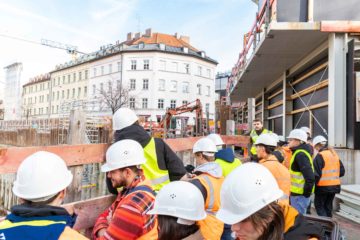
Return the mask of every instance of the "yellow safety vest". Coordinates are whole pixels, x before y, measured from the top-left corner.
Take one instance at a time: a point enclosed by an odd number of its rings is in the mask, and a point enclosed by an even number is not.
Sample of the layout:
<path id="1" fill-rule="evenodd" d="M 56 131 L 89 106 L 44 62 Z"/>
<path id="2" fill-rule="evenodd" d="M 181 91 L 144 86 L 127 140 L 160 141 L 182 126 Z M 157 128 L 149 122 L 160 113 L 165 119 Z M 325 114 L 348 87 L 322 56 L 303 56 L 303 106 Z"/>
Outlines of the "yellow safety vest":
<path id="1" fill-rule="evenodd" d="M 256 132 L 257 131 L 253 129 L 250 133 L 250 136 L 252 140 L 253 145 L 252 146 L 250 152 L 251 150 L 252 155 L 256 155 L 257 154 L 256 149 L 255 143 L 259 136 Z M 263 129 L 263 130 L 260 135 L 263 134 L 267 133 L 271 133 L 272 132 L 266 129 Z"/>
<path id="2" fill-rule="evenodd" d="M 291 178 L 291 186 L 290 191 L 293 193 L 299 194 L 303 194 L 304 192 L 305 179 L 304 178 L 301 172 L 293 171 L 292 169 L 292 165 L 297 154 L 301 152 L 303 152 L 308 158 L 310 162 L 313 171 L 314 173 L 314 168 L 312 159 L 310 154 L 306 151 L 302 149 L 299 149 L 295 151 L 295 152 L 292 156 L 290 163 L 290 167 L 289 167 Z M 312 191 L 313 192 L 314 192 L 315 186 L 314 184 Z"/>
<path id="3" fill-rule="evenodd" d="M 229 174 L 237 167 L 241 165 L 242 163 L 238 158 L 234 158 L 234 161 L 231 163 L 228 162 L 222 159 L 219 158 L 214 161 L 219 164 L 222 169 L 223 176 L 225 177 Z"/>
<path id="4" fill-rule="evenodd" d="M 159 191 L 163 186 L 170 182 L 168 170 L 161 170 L 158 166 L 156 151 L 155 142 L 154 138 L 151 138 L 150 142 L 145 146 L 144 151 L 144 155 L 146 159 L 146 163 L 142 165 L 142 168 L 144 172 L 146 179 L 150 181 L 152 187 L 155 191 Z"/>

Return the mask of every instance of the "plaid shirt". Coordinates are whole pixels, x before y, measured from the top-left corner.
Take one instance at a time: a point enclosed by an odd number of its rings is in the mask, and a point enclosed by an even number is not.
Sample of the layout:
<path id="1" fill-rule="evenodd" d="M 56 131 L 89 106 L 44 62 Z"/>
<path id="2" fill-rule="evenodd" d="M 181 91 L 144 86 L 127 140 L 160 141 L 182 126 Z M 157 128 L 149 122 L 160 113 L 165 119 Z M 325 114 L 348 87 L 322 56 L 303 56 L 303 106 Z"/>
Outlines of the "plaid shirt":
<path id="1" fill-rule="evenodd" d="M 136 239 L 152 230 L 155 226 L 155 215 L 147 215 L 146 213 L 153 208 L 155 196 L 142 190 L 136 191 L 129 193 L 133 188 L 141 185 L 149 187 L 150 190 L 152 188 L 146 185 L 142 179 L 139 179 L 134 181 L 131 187 L 123 189 L 118 195 L 114 203 L 98 217 L 93 230 L 93 239 L 100 240 L 127 239 Z M 96 237 L 98 231 L 105 228 L 106 231 L 103 237 Z"/>

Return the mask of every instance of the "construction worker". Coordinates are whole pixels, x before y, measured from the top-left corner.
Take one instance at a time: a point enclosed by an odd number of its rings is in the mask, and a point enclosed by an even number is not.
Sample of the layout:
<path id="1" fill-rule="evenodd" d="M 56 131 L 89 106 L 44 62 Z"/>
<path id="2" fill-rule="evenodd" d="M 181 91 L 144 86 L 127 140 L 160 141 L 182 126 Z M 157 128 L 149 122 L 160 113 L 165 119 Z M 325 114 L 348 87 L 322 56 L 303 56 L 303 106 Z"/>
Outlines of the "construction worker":
<path id="1" fill-rule="evenodd" d="M 270 134 L 277 142 L 277 146 L 273 152 L 273 154 L 277 159 L 278 161 L 284 165 L 287 169 L 289 168 L 289 164 L 291 159 L 292 153 L 289 147 L 288 147 L 284 137 L 282 136 L 280 136 L 274 133 L 270 133 Z"/>
<path id="2" fill-rule="evenodd" d="M 186 174 L 186 171 L 182 161 L 161 138 L 152 138 L 139 124 L 137 116 L 134 111 L 128 108 L 120 108 L 115 113 L 113 117 L 113 126 L 115 142 L 126 139 L 131 139 L 140 143 L 144 150 L 146 162 L 142 167 L 146 178 L 151 181 L 153 189 L 157 192 L 163 186 L 171 181 L 176 181 Z M 107 180 L 108 185 L 110 192 L 116 194 L 117 190 L 109 186 L 111 181 Z"/>
<path id="3" fill-rule="evenodd" d="M 341 187 L 340 177 L 344 176 L 345 172 L 345 169 L 343 165 L 336 152 L 332 148 L 328 147 L 326 138 L 322 136 L 316 136 L 313 141 L 314 146 L 318 153 L 314 159 L 315 179 L 316 183 L 315 192 L 315 197 L 314 202 L 316 211 L 319 216 L 323 216 L 332 217 L 333 201 L 336 193 L 340 193 Z"/>
<path id="4" fill-rule="evenodd" d="M 73 212 L 73 209 L 66 210 L 60 206 L 64 199 L 66 194 L 66 189 L 72 181 L 73 177 L 62 158 L 52 153 L 43 151 L 39 151 L 27 157 L 20 165 L 17 171 L 16 179 L 13 186 L 13 192 L 20 200 L 21 204 L 12 207 L 11 212 L 4 221 L 0 222 L 0 239 L 7 240 L 16 240 L 20 239 L 35 240 L 63 240 L 74 239 L 81 240 L 86 238 L 71 228 L 75 223 L 76 216 Z"/>
<path id="5" fill-rule="evenodd" d="M 202 235 L 196 222 L 206 218 L 206 213 L 204 207 L 204 202 L 203 197 L 199 189 L 189 182 L 181 181 L 176 181 L 168 184 L 159 191 L 156 197 L 154 207 L 148 214 L 156 214 L 158 219 L 158 224 L 159 234 L 158 239 L 161 240 L 203 240 L 204 238 Z"/>
<path id="6" fill-rule="evenodd" d="M 157 222 L 155 216 L 145 215 L 153 206 L 155 198 L 155 193 L 151 187 L 150 182 L 145 180 L 143 170 L 139 167 L 146 162 L 142 146 L 136 141 L 127 139 L 119 141 L 110 146 L 106 153 L 106 163 L 101 167 L 101 171 L 106 173 L 110 179 L 114 188 L 122 188 L 113 204 L 99 216 L 94 226 L 92 234 L 93 239 L 152 239 L 157 239 Z"/>
<path id="7" fill-rule="evenodd" d="M 232 225 L 232 231 L 234 232 L 236 239 L 282 239 L 286 240 L 301 239 L 322 239 L 322 226 L 314 223 L 310 223 L 295 209 L 287 204 L 276 202 L 284 194 L 279 187 L 275 179 L 269 170 L 260 164 L 256 163 L 244 163 L 227 176 L 221 188 L 221 206 L 216 217 L 225 223 Z"/>
<path id="8" fill-rule="evenodd" d="M 314 149 L 312 141 L 312 136 L 311 131 L 309 127 L 304 126 L 299 129 L 303 130 L 307 135 L 307 143 L 309 146 L 311 151 L 310 152 L 310 153 L 313 157 L 314 151 Z"/>
<path id="9" fill-rule="evenodd" d="M 290 173 L 288 169 L 280 163 L 276 157 L 272 154 L 274 150 L 277 146 L 277 141 L 275 137 L 270 134 L 261 134 L 258 138 L 255 143 L 259 160 L 259 163 L 266 167 L 272 174 L 275 178 L 278 184 L 280 189 L 284 192 L 285 196 L 282 198 L 288 202 L 290 194 Z"/>
<path id="10" fill-rule="evenodd" d="M 218 152 L 215 153 L 215 162 L 219 164 L 222 169 L 223 176 L 225 177 L 234 169 L 240 165 L 241 165 L 241 161 L 239 159 L 235 157 L 233 149 L 230 147 L 226 148 L 225 144 L 220 136 L 221 135 L 216 134 L 212 133 L 214 134 L 209 134 L 207 137 L 214 142 L 217 148 Z M 222 147 L 225 146 L 225 148 Z"/>
<path id="11" fill-rule="evenodd" d="M 214 217 L 220 206 L 220 189 L 224 178 L 222 175 L 222 169 L 218 164 L 214 162 L 214 155 L 217 151 L 216 145 L 208 138 L 204 137 L 194 143 L 193 150 L 197 167 L 194 170 L 194 174 L 190 179 L 187 175 L 181 180 L 188 180 L 198 188 L 202 193 L 205 204 L 205 209 L 208 215 L 205 220 L 202 220 L 197 222 L 200 227 L 200 230 L 205 239 L 216 240 L 221 239 L 224 228 L 224 224 Z"/>
<path id="12" fill-rule="evenodd" d="M 301 214 L 305 214 L 306 210 L 310 203 L 310 196 L 314 191 L 314 186 L 315 180 L 313 163 L 309 147 L 307 143 L 307 134 L 303 130 L 299 129 L 293 129 L 288 136 L 289 146 L 292 151 L 292 156 L 289 168 L 291 176 L 291 188 L 290 201 L 291 205 L 297 209 Z"/>
<path id="13" fill-rule="evenodd" d="M 259 136 L 262 134 L 266 133 L 270 133 L 272 131 L 266 130 L 268 129 L 263 128 L 263 122 L 259 119 L 254 119 L 253 122 L 253 128 L 250 133 L 249 135 L 250 135 L 252 146 L 250 150 L 251 154 L 251 159 L 252 161 L 256 161 L 258 160 L 256 150 L 256 148 L 254 144 Z"/>

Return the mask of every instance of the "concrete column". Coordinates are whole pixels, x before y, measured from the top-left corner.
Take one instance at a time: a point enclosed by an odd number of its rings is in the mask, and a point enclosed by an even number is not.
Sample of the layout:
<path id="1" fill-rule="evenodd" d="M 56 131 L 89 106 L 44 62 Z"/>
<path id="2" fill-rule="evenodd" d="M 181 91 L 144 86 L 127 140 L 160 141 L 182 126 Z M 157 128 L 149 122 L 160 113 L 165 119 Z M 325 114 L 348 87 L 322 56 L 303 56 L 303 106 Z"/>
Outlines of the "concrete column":
<path id="1" fill-rule="evenodd" d="M 328 77 L 329 81 L 328 94 L 328 140 L 330 146 L 339 147 L 346 147 L 346 57 L 347 47 L 346 38 L 345 34 L 339 33 L 330 33 L 329 36 L 329 47 L 328 51 L 329 55 L 328 66 L 329 72 Z"/>
<path id="2" fill-rule="evenodd" d="M 283 111 L 282 130 L 282 134 L 284 137 L 288 136 L 293 127 L 293 119 L 292 115 L 288 115 L 285 113 L 292 111 L 293 109 L 293 101 L 291 100 L 287 100 L 287 99 L 291 94 L 292 96 L 292 89 L 291 87 L 287 85 L 287 82 L 286 73 L 284 72 L 282 77 L 283 81 Z"/>
<path id="3" fill-rule="evenodd" d="M 267 109 L 269 105 L 269 101 L 267 99 L 269 95 L 270 94 L 265 93 L 265 89 L 263 89 L 262 94 L 262 121 L 263 119 L 264 128 L 269 129 L 269 123 L 267 119 L 269 116 L 269 110 Z"/>
<path id="4" fill-rule="evenodd" d="M 255 98 L 248 98 L 248 119 L 249 129 L 251 129 L 253 120 L 255 119 Z"/>

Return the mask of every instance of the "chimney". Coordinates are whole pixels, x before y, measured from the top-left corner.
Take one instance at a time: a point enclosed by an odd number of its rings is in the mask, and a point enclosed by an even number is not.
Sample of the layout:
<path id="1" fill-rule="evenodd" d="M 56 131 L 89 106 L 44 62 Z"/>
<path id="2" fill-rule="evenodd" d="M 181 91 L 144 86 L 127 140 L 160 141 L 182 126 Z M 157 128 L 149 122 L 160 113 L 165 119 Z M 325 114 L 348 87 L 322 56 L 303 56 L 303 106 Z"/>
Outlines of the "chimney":
<path id="1" fill-rule="evenodd" d="M 135 39 L 139 39 L 141 37 L 141 33 L 139 32 L 135 34 Z"/>
<path id="2" fill-rule="evenodd" d="M 153 29 L 149 28 L 145 30 L 145 36 L 147 37 L 151 37 L 152 35 L 152 30 Z"/>
<path id="3" fill-rule="evenodd" d="M 190 37 L 186 36 L 180 36 L 180 40 L 184 41 L 185 43 L 190 44 Z"/>
<path id="4" fill-rule="evenodd" d="M 178 33 L 175 33 L 174 35 L 178 40 L 179 38 L 180 37 Z"/>
<path id="5" fill-rule="evenodd" d="M 130 31 L 127 35 L 127 41 L 131 41 L 134 37 L 134 34 L 131 32 Z"/>

